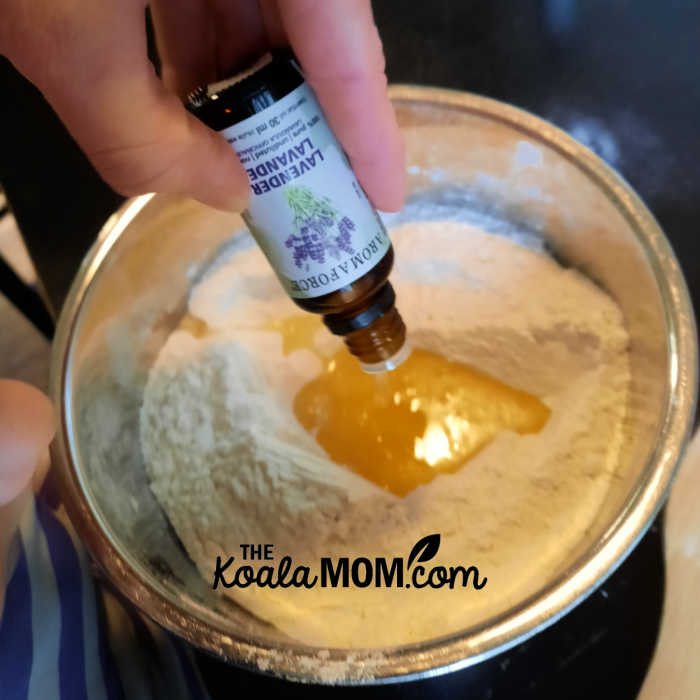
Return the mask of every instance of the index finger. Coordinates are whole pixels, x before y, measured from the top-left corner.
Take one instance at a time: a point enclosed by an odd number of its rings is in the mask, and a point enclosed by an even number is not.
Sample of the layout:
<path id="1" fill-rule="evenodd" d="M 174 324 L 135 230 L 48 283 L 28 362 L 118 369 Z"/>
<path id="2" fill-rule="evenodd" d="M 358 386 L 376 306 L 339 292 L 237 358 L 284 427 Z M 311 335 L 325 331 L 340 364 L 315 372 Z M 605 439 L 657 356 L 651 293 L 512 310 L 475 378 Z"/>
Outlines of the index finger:
<path id="1" fill-rule="evenodd" d="M 349 157 L 359 181 L 376 207 L 386 211 L 396 211 L 402 207 L 404 195 L 404 174 L 403 147 L 394 112 L 387 95 L 384 55 L 380 38 L 374 22 L 369 0 L 287 0 L 278 3 L 281 19 L 290 43 L 304 70 L 306 78 L 316 93 L 330 125 Z"/>

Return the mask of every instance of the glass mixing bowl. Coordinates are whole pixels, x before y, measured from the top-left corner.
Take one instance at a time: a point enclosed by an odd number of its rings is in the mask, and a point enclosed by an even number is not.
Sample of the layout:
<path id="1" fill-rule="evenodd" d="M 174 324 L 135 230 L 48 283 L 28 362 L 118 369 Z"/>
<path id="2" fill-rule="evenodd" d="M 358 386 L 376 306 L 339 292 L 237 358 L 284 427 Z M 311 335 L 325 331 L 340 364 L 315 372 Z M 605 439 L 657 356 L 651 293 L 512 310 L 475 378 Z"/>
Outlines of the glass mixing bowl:
<path id="1" fill-rule="evenodd" d="M 406 141 L 409 212 L 419 218 L 424 203 L 443 208 L 444 217 L 490 221 L 494 233 L 506 235 L 513 228 L 535 238 L 562 263 L 582 271 L 615 298 L 622 309 L 630 336 L 631 386 L 629 412 L 616 476 L 595 521 L 567 550 L 559 569 L 543 577 L 538 591 L 524 591 L 518 604 L 497 611 L 481 624 L 447 637 L 386 649 L 321 650 L 298 643 L 211 590 L 190 561 L 149 488 L 140 448 L 138 415 L 148 370 L 167 336 L 183 316 L 188 291 L 222 245 L 243 233 L 241 220 L 187 200 L 157 195 L 131 199 L 109 220 L 81 266 L 61 314 L 54 346 L 51 386 L 61 425 L 51 452 L 69 514 L 105 578 L 148 616 L 192 643 L 231 662 L 263 672 L 310 682 L 374 683 L 426 676 L 467 666 L 502 651 L 549 625 L 579 602 L 613 571 L 644 533 L 665 500 L 692 425 L 696 387 L 696 341 L 694 321 L 685 283 L 669 244 L 647 209 L 625 182 L 591 152 L 548 123 L 512 107 L 467 93 L 394 85 L 391 94 Z"/>

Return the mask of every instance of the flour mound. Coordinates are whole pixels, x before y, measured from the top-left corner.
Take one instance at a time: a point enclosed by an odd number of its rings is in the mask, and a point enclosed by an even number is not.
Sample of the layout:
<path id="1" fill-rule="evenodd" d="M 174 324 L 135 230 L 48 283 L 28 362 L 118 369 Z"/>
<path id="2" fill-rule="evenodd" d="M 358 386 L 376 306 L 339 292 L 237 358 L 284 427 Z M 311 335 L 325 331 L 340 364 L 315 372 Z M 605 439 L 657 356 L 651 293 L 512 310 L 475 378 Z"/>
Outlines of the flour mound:
<path id="1" fill-rule="evenodd" d="M 576 271 L 565 269 L 545 255 L 459 222 L 425 222 L 401 225 L 391 232 L 397 261 L 392 281 L 413 344 L 475 367 L 541 398 L 553 412 L 540 434 L 521 436 L 505 431 L 456 473 L 440 475 L 401 500 L 332 461 L 295 419 L 291 404 L 298 389 L 322 370 L 318 355 L 303 349 L 284 357 L 280 334 L 262 329 L 267 322 L 299 312 L 281 289 L 256 247 L 230 254 L 193 290 L 188 311 L 206 322 L 213 332 L 199 339 L 180 329 L 169 337 L 149 375 L 141 415 L 141 442 L 153 490 L 201 575 L 211 582 L 217 556 L 240 558 L 241 543 L 273 543 L 276 564 L 285 555 L 318 571 L 320 557 L 407 557 L 415 541 L 432 532 L 441 533 L 440 551 L 429 565 L 475 565 L 488 580 L 484 589 L 398 589 L 394 588 L 230 589 L 225 593 L 293 638 L 322 647 L 377 647 L 416 642 L 454 632 L 498 614 L 534 592 L 558 571 L 593 521 L 614 477 L 629 387 L 628 339 L 620 310 L 610 297 Z M 340 346 L 323 328 L 315 338 L 315 352 L 328 356 Z"/>

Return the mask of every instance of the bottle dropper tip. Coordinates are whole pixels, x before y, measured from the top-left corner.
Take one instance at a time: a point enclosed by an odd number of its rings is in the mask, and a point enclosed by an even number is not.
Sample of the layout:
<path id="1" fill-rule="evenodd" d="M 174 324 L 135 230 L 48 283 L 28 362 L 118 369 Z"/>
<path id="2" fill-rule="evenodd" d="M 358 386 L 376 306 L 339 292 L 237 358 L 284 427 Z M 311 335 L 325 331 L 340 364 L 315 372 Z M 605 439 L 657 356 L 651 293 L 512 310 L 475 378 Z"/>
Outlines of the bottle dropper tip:
<path id="1" fill-rule="evenodd" d="M 398 351 L 394 355 L 379 362 L 373 363 L 369 363 L 359 362 L 363 371 L 370 374 L 376 374 L 396 369 L 400 365 L 410 356 L 412 349 L 410 344 L 407 340 Z"/>

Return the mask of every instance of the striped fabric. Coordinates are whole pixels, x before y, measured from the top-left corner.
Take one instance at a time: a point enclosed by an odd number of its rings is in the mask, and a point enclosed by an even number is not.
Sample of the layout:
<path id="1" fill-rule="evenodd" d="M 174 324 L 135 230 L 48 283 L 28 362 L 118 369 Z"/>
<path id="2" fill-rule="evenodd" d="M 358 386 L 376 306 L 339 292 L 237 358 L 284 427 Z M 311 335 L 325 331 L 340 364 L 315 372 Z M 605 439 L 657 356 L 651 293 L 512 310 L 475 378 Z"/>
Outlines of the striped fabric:
<path id="1" fill-rule="evenodd" d="M 174 700 L 204 699 L 208 697 L 187 646 L 95 584 L 89 573 L 88 558 L 63 512 L 54 512 L 39 499 L 32 499 L 22 518 L 19 530 L 19 554 L 5 592 L 5 603 L 0 620 L 0 700 L 151 700 L 155 698 Z"/>

